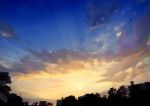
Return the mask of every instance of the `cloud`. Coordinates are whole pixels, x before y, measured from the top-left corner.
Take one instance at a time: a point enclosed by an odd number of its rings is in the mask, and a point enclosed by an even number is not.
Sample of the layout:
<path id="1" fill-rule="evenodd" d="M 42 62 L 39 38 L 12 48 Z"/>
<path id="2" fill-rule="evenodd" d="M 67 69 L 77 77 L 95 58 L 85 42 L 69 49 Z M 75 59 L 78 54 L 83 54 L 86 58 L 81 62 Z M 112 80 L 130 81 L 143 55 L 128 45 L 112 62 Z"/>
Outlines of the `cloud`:
<path id="1" fill-rule="evenodd" d="M 114 13 L 117 8 L 117 5 L 114 0 L 113 2 L 109 0 L 103 1 L 95 0 L 93 1 L 89 1 L 89 3 L 87 5 L 87 13 L 86 11 L 87 15 L 87 23 L 90 28 L 91 28 L 103 25 L 103 24 L 107 23 L 112 14 Z"/>
<path id="2" fill-rule="evenodd" d="M 10 70 L 4 66 L 0 64 L 0 71 L 5 72 L 10 72 L 12 70 Z"/>
<path id="3" fill-rule="evenodd" d="M 150 74 L 149 69 L 150 63 L 150 59 L 149 57 L 150 51 L 145 52 L 144 50 L 135 51 L 129 54 L 124 54 L 115 56 L 108 58 L 98 55 L 93 55 L 89 53 L 85 53 L 81 51 L 65 50 L 61 50 L 50 52 L 46 50 L 36 51 L 28 48 L 28 55 L 24 57 L 17 63 L 13 63 L 12 67 L 9 68 L 9 72 L 13 72 L 12 76 L 13 86 L 15 90 L 22 93 L 26 92 L 30 95 L 39 96 L 39 95 L 44 98 L 51 98 L 51 95 L 53 95 L 55 99 L 62 96 L 69 94 L 81 95 L 87 92 L 103 91 L 107 88 L 111 87 L 116 84 L 118 85 L 127 82 L 127 84 L 130 80 L 139 81 L 149 80 L 149 76 Z M 79 91 L 81 84 L 84 90 Z M 23 87 L 23 89 L 19 89 L 19 85 Z M 29 96 L 25 94 L 25 97 L 29 97 Z M 50 94 L 46 92 L 51 91 Z M 41 90 L 41 88 L 46 90 Z M 1 67 L 5 69 L 7 68 Z M 57 90 L 58 92 L 54 92 Z"/>
<path id="4" fill-rule="evenodd" d="M 145 51 L 144 49 L 137 51 L 132 52 L 128 54 L 124 53 L 116 56 L 109 56 L 111 57 L 100 55 L 95 54 L 91 54 L 88 52 L 77 51 L 69 50 L 64 50 L 64 49 L 56 51 L 51 52 L 46 50 L 36 51 L 32 49 L 27 49 L 29 54 L 24 57 L 18 62 L 16 62 L 11 65 L 13 67 L 6 68 L 1 66 L 1 70 L 2 69 L 6 71 L 19 73 L 28 74 L 38 73 L 45 72 L 51 75 L 66 75 L 70 73 L 87 72 L 93 72 L 100 77 L 96 78 L 95 82 L 100 83 L 107 82 L 116 83 L 120 83 L 125 81 L 130 82 L 128 81 L 135 79 L 137 81 L 138 77 L 147 76 L 146 73 L 148 73 L 149 66 L 150 64 L 149 59 L 150 61 L 149 56 L 150 51 Z M 18 74 L 13 75 L 18 77 Z M 148 77 L 145 78 L 149 79 Z"/>
<path id="5" fill-rule="evenodd" d="M 16 33 L 13 27 L 10 25 L 6 23 L 0 23 L 0 36 L 5 39 L 8 39 L 16 37 Z"/>
<path id="6" fill-rule="evenodd" d="M 114 63 L 110 65 L 110 66 L 106 72 L 106 73 L 103 74 L 103 79 L 97 81 L 98 83 L 103 82 L 111 82 L 116 83 L 129 82 L 131 80 L 147 80 L 150 78 L 145 78 L 143 77 L 148 75 L 145 75 L 149 73 L 150 58 L 149 60 L 148 56 L 149 58 L 149 54 L 144 51 L 145 52 L 141 51 L 137 51 L 139 52 L 135 52 L 129 55 L 124 56 L 119 58 L 115 60 L 114 59 Z M 139 77 L 141 78 L 138 78 Z"/>
<path id="7" fill-rule="evenodd" d="M 29 56 L 24 56 L 26 57 L 20 58 L 22 59 L 18 61 L 20 62 L 16 62 L 4 64 L 2 64 L 4 63 L 0 64 L 0 71 L 8 72 L 12 72 L 13 74 L 13 72 L 24 73 L 36 72 L 36 71 L 44 69 L 45 66 L 42 62 L 34 60 L 33 58 Z"/>
<path id="8" fill-rule="evenodd" d="M 33 72 L 46 71 L 50 73 L 63 73 L 71 71 L 80 69 L 84 69 L 84 62 L 90 58 L 94 57 L 94 55 L 84 52 L 75 51 L 71 50 L 66 50 L 64 49 L 56 51 L 51 52 L 46 50 L 36 51 L 32 49 L 27 49 L 28 54 L 27 54 L 18 61 L 17 62 L 13 62 L 8 69 L 13 72 L 28 73 Z"/>
<path id="9" fill-rule="evenodd" d="M 95 56 L 85 51 L 79 51 L 71 50 L 63 49 L 55 51 L 50 51 L 44 50 L 38 51 L 28 48 L 27 51 L 34 57 L 35 57 L 44 62 L 53 63 L 57 63 L 61 61 L 63 62 L 67 62 L 67 61 L 75 59 L 78 60 L 84 60 L 84 59 L 86 60 L 88 58 L 93 57 Z"/>
<path id="10" fill-rule="evenodd" d="M 36 71 L 44 69 L 45 66 L 44 63 L 41 62 L 37 60 L 35 60 L 31 57 L 30 56 L 26 56 L 22 58 L 19 62 L 20 63 L 13 63 L 11 70 L 14 71 L 18 72 L 27 73 L 31 71 L 32 73 L 32 71 Z"/>
<path id="11" fill-rule="evenodd" d="M 147 43 L 150 37 L 150 20 L 149 22 L 150 16 L 150 12 L 146 12 L 145 15 L 140 17 L 135 24 L 133 28 L 133 30 L 136 42 L 138 45 L 138 46 L 143 47 L 147 47 Z"/>

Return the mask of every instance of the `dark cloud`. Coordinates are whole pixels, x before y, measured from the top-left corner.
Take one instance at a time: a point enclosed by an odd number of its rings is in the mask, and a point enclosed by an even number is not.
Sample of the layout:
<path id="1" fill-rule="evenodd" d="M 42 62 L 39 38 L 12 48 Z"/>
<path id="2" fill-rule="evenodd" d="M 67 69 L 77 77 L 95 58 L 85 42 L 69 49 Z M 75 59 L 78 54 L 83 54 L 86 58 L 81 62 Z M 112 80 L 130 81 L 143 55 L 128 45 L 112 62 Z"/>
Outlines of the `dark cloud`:
<path id="1" fill-rule="evenodd" d="M 0 64 L 0 71 L 5 72 L 10 72 L 11 70 L 7 68 Z"/>
<path id="2" fill-rule="evenodd" d="M 150 11 L 148 12 L 143 16 L 140 17 L 137 21 L 134 26 L 134 33 L 135 39 L 138 45 L 138 46 L 142 47 L 146 47 L 147 45 L 147 41 L 149 40 L 150 36 L 150 20 L 149 22 L 150 16 Z"/>
<path id="3" fill-rule="evenodd" d="M 89 54 L 85 52 L 82 52 L 70 50 L 66 50 L 64 49 L 56 51 L 51 52 L 46 50 L 36 51 L 32 49 L 27 49 L 27 50 L 29 54 L 20 59 L 19 62 L 14 62 L 9 69 L 5 69 L 4 67 L 0 67 L 2 68 L 7 71 L 7 70 L 11 72 L 17 72 L 26 73 L 35 72 L 42 71 L 40 70 L 46 71 L 50 73 L 56 73 L 56 72 L 64 73 L 67 71 L 64 69 L 78 70 L 80 68 L 84 68 L 84 66 L 78 61 L 84 61 L 88 59 L 88 58 L 92 58 L 92 55 Z M 46 69 L 47 65 L 50 65 L 51 69 L 49 70 Z M 74 69 L 71 68 L 74 67 Z"/>
<path id="4" fill-rule="evenodd" d="M 103 1 L 97 0 L 91 0 L 93 1 L 89 1 L 89 3 L 87 5 L 87 13 L 86 11 L 87 15 L 87 23 L 89 27 L 94 27 L 102 25 L 108 22 L 108 21 L 111 16 L 115 11 L 117 9 L 117 5 L 115 1 L 112 2 L 112 0 L 106 0 L 102 2 Z"/>
<path id="5" fill-rule="evenodd" d="M 94 57 L 94 55 L 92 55 L 87 52 L 83 51 L 79 51 L 69 50 L 63 49 L 56 51 L 48 51 L 46 50 L 36 51 L 32 49 L 28 49 L 28 52 L 33 56 L 44 62 L 54 63 L 58 63 L 60 59 L 64 62 L 66 62 L 72 59 L 81 60 L 85 60 L 90 57 Z"/>
<path id="6" fill-rule="evenodd" d="M 136 19 L 135 22 L 129 30 L 133 30 L 131 32 L 127 31 L 123 31 L 122 34 L 122 35 L 118 41 L 119 45 L 119 49 L 120 53 L 125 53 L 137 51 L 137 50 L 142 49 L 145 51 L 143 52 L 147 52 L 147 48 L 148 50 L 150 46 L 149 42 L 150 38 L 150 20 L 149 22 L 150 16 L 150 9 L 149 9 Z"/>
<path id="7" fill-rule="evenodd" d="M 16 33 L 13 27 L 10 25 L 6 23 L 0 23 L 0 36 L 5 39 L 8 39 L 16 37 Z"/>
<path id="8" fill-rule="evenodd" d="M 12 71 L 21 72 L 25 73 L 29 71 L 36 71 L 44 69 L 45 66 L 44 63 L 41 62 L 37 60 L 32 59 L 32 57 L 28 56 L 26 56 L 22 58 L 19 62 L 20 63 L 14 63 L 11 69 Z"/>
<path id="9" fill-rule="evenodd" d="M 27 73 L 31 71 L 36 71 L 44 69 L 45 66 L 43 65 L 45 64 L 39 61 L 33 60 L 32 59 L 30 56 L 26 56 L 22 58 L 19 62 L 15 62 L 12 64 L 10 65 L 12 66 L 6 67 L 0 64 L 0 71 L 9 72 L 14 72 Z"/>

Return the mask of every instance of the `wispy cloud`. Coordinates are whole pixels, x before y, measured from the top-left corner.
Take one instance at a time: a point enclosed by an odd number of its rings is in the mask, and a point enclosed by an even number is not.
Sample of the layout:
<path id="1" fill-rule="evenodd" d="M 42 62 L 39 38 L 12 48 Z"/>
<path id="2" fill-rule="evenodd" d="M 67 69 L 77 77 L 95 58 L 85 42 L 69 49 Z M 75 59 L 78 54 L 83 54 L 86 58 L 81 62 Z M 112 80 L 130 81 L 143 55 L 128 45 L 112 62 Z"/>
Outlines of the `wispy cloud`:
<path id="1" fill-rule="evenodd" d="M 107 23 L 111 16 L 117 9 L 117 5 L 115 1 L 111 2 L 113 1 L 110 2 L 110 0 L 104 1 L 102 2 L 98 0 L 92 0 L 94 1 L 89 1 L 87 5 L 87 24 L 89 25 L 90 29 L 92 29 L 96 27 L 100 26 Z"/>
<path id="2" fill-rule="evenodd" d="M 7 18 L 9 22 L 15 23 L 15 27 L 9 23 L 0 22 L 0 40 L 9 40 L 17 37 L 18 34 L 21 34 L 19 42 L 0 42 L 1 46 L 0 47 L 0 71 L 6 71 L 11 73 L 12 77 L 13 85 L 12 84 L 13 89 L 19 92 L 25 93 L 25 97 L 33 96 L 34 97 L 40 96 L 44 98 L 50 98 L 51 95 L 55 98 L 69 94 L 81 95 L 87 92 L 103 91 L 115 84 L 119 84 L 127 82 L 131 80 L 139 81 L 146 80 L 150 80 L 149 76 L 150 62 L 150 12 L 148 0 L 136 0 L 136 2 L 125 0 L 119 1 L 121 0 L 88 0 L 78 5 L 78 9 L 75 9 L 78 3 L 78 2 L 67 0 L 59 2 L 61 0 L 51 1 L 35 0 L 37 1 L 28 1 L 2 2 L 1 5 L 6 5 L 1 7 L 7 11 L 3 11 L 3 19 L 7 16 L 6 12 L 10 13 L 10 15 L 15 14 L 11 17 Z M 19 24 L 17 24 L 23 21 L 23 26 Z M 76 19 L 77 15 L 81 18 Z M 86 9 L 81 6 L 87 6 Z M 16 33 L 15 28 L 18 28 Z M 87 24 L 84 24 L 85 20 Z M 34 27 L 28 27 L 32 25 Z M 50 50 L 56 50 L 54 51 L 48 51 Z M 22 89 L 19 89 L 21 85 Z"/>
<path id="3" fill-rule="evenodd" d="M 140 51 L 128 54 L 129 55 L 121 55 L 117 57 L 107 58 L 102 58 L 98 55 L 94 57 L 90 56 L 85 58 L 76 58 L 72 55 L 66 56 L 66 53 L 59 55 L 59 58 L 55 58 L 53 62 L 51 59 L 54 59 L 49 57 L 49 54 L 47 58 L 51 60 L 50 62 L 46 59 L 42 57 L 40 58 L 41 55 L 35 56 L 31 54 L 31 57 L 25 57 L 21 59 L 19 63 L 13 66 L 14 68 L 11 69 L 11 72 L 17 70 L 13 76 L 13 82 L 15 86 L 22 86 L 25 88 L 21 90 L 17 88 L 17 91 L 22 92 L 28 92 L 28 94 L 32 95 L 36 96 L 35 97 L 39 95 L 44 98 L 50 98 L 50 95 L 53 95 L 53 99 L 69 94 L 79 95 L 83 94 L 87 92 L 93 92 L 101 90 L 102 91 L 106 90 L 106 88 L 110 87 L 116 84 L 118 85 L 122 83 L 127 83 L 131 80 L 140 81 L 148 80 L 149 79 L 148 75 L 150 74 L 149 71 L 150 66 L 149 68 L 150 63 L 149 54 L 150 50 L 146 52 L 141 50 Z M 82 85 L 83 89 L 87 89 L 82 91 L 78 88 Z M 56 56 L 54 52 L 50 52 L 51 55 L 52 55 Z M 54 92 L 55 93 L 47 93 L 45 92 L 50 91 Z M 66 89 L 70 92 L 62 92 Z M 55 92 L 55 90 L 60 91 L 59 93 Z M 41 88 L 45 89 L 43 92 Z M 43 50 L 48 53 L 49 53 L 48 51 Z M 30 92 L 31 90 L 36 92 Z M 25 95 L 26 98 L 29 95 Z M 34 61 L 31 59 L 34 58 Z M 26 86 L 26 85 L 30 85 L 31 86 Z M 42 52 L 38 52 L 36 53 L 40 53 Z M 42 55 L 44 55 L 43 52 Z"/>
<path id="4" fill-rule="evenodd" d="M 0 36 L 5 39 L 8 39 L 16 37 L 17 34 L 16 33 L 14 29 L 10 24 L 2 22 L 1 24 L 0 22 Z"/>
<path id="5" fill-rule="evenodd" d="M 103 81 L 116 83 L 125 82 L 129 82 L 131 80 L 147 80 L 147 78 L 143 78 L 148 74 L 149 74 L 149 65 L 148 67 L 149 61 L 149 51 L 146 52 L 140 51 L 136 52 L 131 54 L 117 59 L 114 64 L 111 65 L 111 66 L 103 76 L 103 79 L 102 79 L 97 82 L 103 82 Z M 138 78 L 139 77 L 141 78 Z"/>

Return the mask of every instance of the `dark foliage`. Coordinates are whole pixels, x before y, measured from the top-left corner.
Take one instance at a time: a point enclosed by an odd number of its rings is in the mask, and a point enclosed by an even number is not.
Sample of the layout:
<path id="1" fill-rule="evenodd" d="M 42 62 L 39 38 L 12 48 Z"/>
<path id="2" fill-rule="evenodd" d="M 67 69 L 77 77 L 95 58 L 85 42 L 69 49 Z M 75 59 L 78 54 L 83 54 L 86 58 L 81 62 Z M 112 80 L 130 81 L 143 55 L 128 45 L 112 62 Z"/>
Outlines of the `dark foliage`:
<path id="1" fill-rule="evenodd" d="M 22 97 L 19 96 L 15 94 L 11 94 L 9 98 L 8 97 L 7 106 L 24 106 L 23 100 Z"/>
<path id="2" fill-rule="evenodd" d="M 124 105 L 127 106 L 133 105 L 140 106 L 149 106 L 150 104 L 150 83 L 148 82 L 147 82 L 140 84 L 135 85 L 132 81 L 131 84 L 131 85 L 127 87 L 123 86 L 121 86 L 117 89 L 113 88 L 110 88 L 108 92 L 108 97 L 105 96 L 101 97 L 101 95 L 97 93 L 87 94 L 83 95 L 85 96 L 78 97 L 78 101 L 74 96 L 69 96 L 63 99 L 62 100 L 62 104 L 60 105 L 59 103 L 59 106 L 124 106 Z"/>

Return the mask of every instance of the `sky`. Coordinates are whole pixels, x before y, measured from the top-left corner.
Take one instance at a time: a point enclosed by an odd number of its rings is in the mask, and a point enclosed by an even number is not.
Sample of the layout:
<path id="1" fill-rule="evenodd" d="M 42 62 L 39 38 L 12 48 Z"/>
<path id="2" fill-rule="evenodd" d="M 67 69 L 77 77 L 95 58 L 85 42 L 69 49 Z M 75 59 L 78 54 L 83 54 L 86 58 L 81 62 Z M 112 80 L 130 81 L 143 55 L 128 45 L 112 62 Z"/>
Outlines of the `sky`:
<path id="1" fill-rule="evenodd" d="M 138 83 L 150 80 L 150 20 L 150 0 L 0 0 L 0 71 L 9 72 L 11 76 L 12 82 L 11 87 L 13 92 L 15 92 L 25 98 L 32 99 L 46 99 L 55 100 L 71 95 L 79 96 L 86 93 L 105 92 L 111 87 L 117 87 L 121 85 L 128 85 L 131 80 L 135 81 L 135 83 Z"/>

